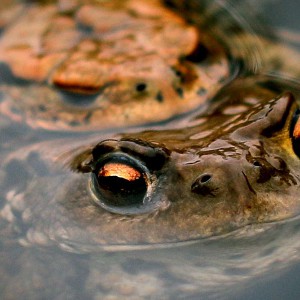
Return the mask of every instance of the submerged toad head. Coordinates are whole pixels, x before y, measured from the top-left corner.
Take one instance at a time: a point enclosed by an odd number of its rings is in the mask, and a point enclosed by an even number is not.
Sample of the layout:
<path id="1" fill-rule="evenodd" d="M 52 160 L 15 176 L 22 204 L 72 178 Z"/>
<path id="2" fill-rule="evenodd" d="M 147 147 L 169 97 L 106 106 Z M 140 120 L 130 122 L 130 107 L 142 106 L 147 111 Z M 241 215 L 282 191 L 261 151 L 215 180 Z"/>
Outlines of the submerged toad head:
<path id="1" fill-rule="evenodd" d="M 252 78 L 245 80 L 240 80 L 220 93 L 207 109 L 190 118 L 187 123 L 177 129 L 154 130 L 127 134 L 105 140 L 77 154 L 71 154 L 71 169 L 77 172 L 61 171 L 56 177 L 50 169 L 48 175 L 40 176 L 34 184 L 31 180 L 29 187 L 23 196 L 26 200 L 26 217 L 22 216 L 23 220 L 30 228 L 27 239 L 35 240 L 38 232 L 49 239 L 65 244 L 97 245 L 103 247 L 114 245 L 120 246 L 171 243 L 197 239 L 226 233 L 250 224 L 262 223 L 285 219 L 296 215 L 299 211 L 299 159 L 295 153 L 297 149 L 299 124 L 297 120 L 297 107 L 293 94 L 283 91 L 278 97 L 278 90 L 264 87 L 270 82 L 262 80 L 254 85 Z"/>

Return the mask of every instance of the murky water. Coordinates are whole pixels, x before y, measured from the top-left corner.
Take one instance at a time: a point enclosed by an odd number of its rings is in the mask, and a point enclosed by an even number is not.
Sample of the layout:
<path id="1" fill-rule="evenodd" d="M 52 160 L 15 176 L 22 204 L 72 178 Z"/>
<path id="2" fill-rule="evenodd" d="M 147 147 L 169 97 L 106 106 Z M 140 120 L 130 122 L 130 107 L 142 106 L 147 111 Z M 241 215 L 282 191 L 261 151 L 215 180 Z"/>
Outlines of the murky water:
<path id="1" fill-rule="evenodd" d="M 271 153 L 268 162 L 275 163 L 278 150 L 291 168 L 290 173 L 283 171 L 276 176 L 288 182 L 275 181 L 271 186 L 269 195 L 280 182 L 280 189 L 276 193 L 279 199 L 285 199 L 295 211 L 283 210 L 274 205 L 273 209 L 279 214 L 272 219 L 272 213 L 266 205 L 267 216 L 261 224 L 234 219 L 235 226 L 226 222 L 226 209 L 230 210 L 231 206 L 225 206 L 223 217 L 211 211 L 210 203 L 205 207 L 215 219 L 203 218 L 208 225 L 199 224 L 194 212 L 198 208 L 193 202 L 195 198 L 185 193 L 185 182 L 193 178 L 194 194 L 208 193 L 194 179 L 194 170 L 187 172 L 182 166 L 181 173 L 177 172 L 178 165 L 190 164 L 198 166 L 193 155 L 204 148 L 211 135 L 217 136 L 213 151 L 228 149 L 229 157 L 234 160 L 242 147 L 236 142 L 234 150 L 220 143 L 225 133 L 236 134 L 235 127 L 245 126 L 242 119 L 249 113 L 260 130 L 266 130 L 259 121 L 270 114 L 263 109 L 270 107 L 278 114 L 290 120 L 283 108 L 265 100 L 281 88 L 276 86 L 275 90 L 252 84 L 256 82 L 267 83 L 265 76 L 249 78 L 220 93 L 217 104 L 204 105 L 191 112 L 181 111 L 182 115 L 162 123 L 150 121 L 152 125 L 139 127 L 108 129 L 99 132 L 47 131 L 47 125 L 39 127 L 38 123 L 30 122 L 38 129 L 32 129 L 22 120 L 18 124 L 20 113 L 15 109 L 0 112 L 0 162 L 1 166 L 0 181 L 0 234 L 0 294 L 2 299 L 267 299 L 299 299 L 300 290 L 297 278 L 300 274 L 298 202 L 294 194 L 289 198 L 289 188 L 298 169 L 297 160 L 287 151 L 281 149 L 273 138 L 270 148 Z M 125 177 L 134 174 L 140 184 L 152 181 L 155 198 L 144 206 L 136 205 L 139 195 L 150 193 L 139 189 L 132 206 L 120 204 L 109 206 L 110 202 L 101 202 L 99 210 L 91 199 L 96 193 L 89 192 L 90 181 L 91 152 L 94 160 L 104 151 L 133 151 L 132 141 L 136 155 L 134 159 L 123 156 L 123 160 L 113 159 L 96 166 L 97 174 L 105 177 L 105 167 L 111 172 L 121 172 L 114 165 L 126 161 Z M 292 22 L 295 7 L 300 8 L 298 2 L 268 1 L 257 7 L 280 33 L 283 43 L 299 46 L 296 33 L 300 28 L 297 18 Z M 222 82 L 225 86 L 241 69 L 255 73 L 260 63 L 260 45 L 250 40 L 228 35 L 223 41 L 237 56 L 242 55 L 243 66 L 233 63 L 231 75 Z M 35 92 L 42 85 L 29 83 L 21 79 L 18 83 L 20 90 L 11 92 L 8 88 L 9 95 L 23 95 L 30 102 L 30 95 L 43 98 L 46 94 L 43 88 Z M 235 22 L 249 34 L 249 29 L 246 21 L 238 16 L 248 15 L 241 7 L 239 0 L 229 9 L 229 1 L 225 7 L 230 13 L 229 22 Z M 245 89 L 248 99 L 218 106 L 224 95 Z M 6 103 L 7 82 L 17 80 L 1 67 L 4 85 L 1 97 L 2 103 Z M 292 63 L 272 65 L 271 69 L 289 75 L 288 69 L 295 63 L 288 54 Z M 288 85 L 295 95 L 299 95 L 297 81 L 298 69 L 295 65 L 290 75 L 297 77 Z M 183 198 L 181 212 L 176 208 L 168 210 L 172 198 Z M 152 168 L 162 170 L 163 176 L 157 171 L 158 184 L 150 175 L 138 176 Z M 155 157 L 155 162 L 140 166 L 136 160 Z M 210 119 L 221 111 L 223 125 Z M 263 43 L 260 32 L 251 36 Z M 283 29 L 294 30 L 292 35 L 283 34 Z M 252 170 L 248 176 L 247 183 L 251 187 Z M 110 140 L 122 137 L 123 141 L 117 143 Z M 213 188 L 208 192 L 216 197 L 217 192 Z M 39 117 L 39 113 L 35 112 L 28 118 Z M 109 140 L 104 145 L 94 146 L 104 140 Z M 217 31 L 216 35 L 224 36 L 224 31 Z M 236 187 L 234 183 L 230 193 L 236 192 Z M 256 88 L 254 97 L 251 93 L 252 86 Z M 142 90 L 146 87 L 139 84 L 136 88 Z M 261 107 L 254 100 L 265 102 Z M 287 194 L 280 195 L 287 185 Z M 174 160 L 173 165 L 168 162 L 169 156 Z M 230 176 L 231 168 L 227 168 L 226 175 Z M 233 164 L 239 170 L 241 162 Z M 162 213 L 154 214 L 158 206 Z M 219 132 L 221 139 L 214 130 L 217 126 Z M 247 134 L 251 136 L 256 128 L 252 129 Z M 71 120 L 68 125 L 78 126 Z M 254 141 L 249 147 L 257 147 Z M 151 148 L 148 143 L 138 141 L 151 141 Z M 280 142 L 286 138 L 282 133 Z M 162 169 L 164 163 L 169 169 Z M 230 221 L 235 215 L 229 214 Z M 133 172 L 131 166 L 137 164 Z M 216 0 L 217 6 L 223 6 Z"/>

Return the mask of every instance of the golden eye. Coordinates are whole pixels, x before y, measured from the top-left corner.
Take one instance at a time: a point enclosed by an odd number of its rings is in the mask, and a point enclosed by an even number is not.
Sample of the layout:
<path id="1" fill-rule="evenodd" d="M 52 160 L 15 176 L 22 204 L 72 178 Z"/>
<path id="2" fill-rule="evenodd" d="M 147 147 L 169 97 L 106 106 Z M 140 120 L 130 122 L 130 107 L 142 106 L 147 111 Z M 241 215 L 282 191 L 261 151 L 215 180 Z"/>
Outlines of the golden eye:
<path id="1" fill-rule="evenodd" d="M 293 132 L 293 137 L 295 138 L 299 138 L 300 136 L 300 124 L 299 119 L 298 121 L 295 125 Z"/>
<path id="2" fill-rule="evenodd" d="M 137 211 L 142 211 L 147 198 L 146 196 L 151 185 L 149 170 L 139 162 L 134 159 L 130 158 L 125 155 L 115 155 L 99 162 L 92 175 L 92 191 L 94 195 L 95 202 L 108 211 L 123 214 L 133 214 Z"/>
<path id="3" fill-rule="evenodd" d="M 120 163 L 106 163 L 100 170 L 98 174 L 98 178 L 101 177 L 106 177 L 115 176 L 122 179 L 132 182 L 139 179 L 142 175 L 139 171 L 130 166 Z"/>
<path id="4" fill-rule="evenodd" d="M 300 117 L 299 119 L 300 113 L 300 109 L 297 109 L 296 112 L 295 112 L 291 123 L 290 134 L 292 141 L 293 149 L 297 156 L 300 157 Z"/>

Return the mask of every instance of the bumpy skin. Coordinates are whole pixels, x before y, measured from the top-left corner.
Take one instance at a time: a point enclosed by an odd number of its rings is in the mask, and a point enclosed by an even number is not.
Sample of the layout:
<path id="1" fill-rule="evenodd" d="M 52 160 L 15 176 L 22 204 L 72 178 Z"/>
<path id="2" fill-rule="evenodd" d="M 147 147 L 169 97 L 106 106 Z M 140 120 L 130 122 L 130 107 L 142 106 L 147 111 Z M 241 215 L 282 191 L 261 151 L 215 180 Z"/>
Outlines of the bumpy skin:
<path id="1" fill-rule="evenodd" d="M 207 293 L 220 297 L 235 284 L 240 285 L 243 280 L 252 278 L 265 271 L 280 258 L 287 263 L 275 264 L 279 271 L 294 259 L 292 253 L 297 253 L 300 246 L 288 237 L 297 229 L 297 225 L 287 225 L 280 231 L 278 225 L 273 233 L 267 225 L 256 228 L 258 224 L 286 219 L 299 214 L 299 159 L 294 153 L 290 136 L 291 119 L 297 107 L 294 97 L 280 81 L 278 86 L 273 80 L 271 89 L 269 78 L 254 77 L 239 80 L 222 90 L 210 106 L 182 121 L 180 128 L 142 131 L 111 136 L 92 136 L 84 143 L 72 139 L 56 140 L 35 144 L 11 153 L 2 159 L 0 178 L 3 201 L 0 213 L 0 220 L 2 240 L 1 251 L 2 294 L 4 298 L 26 297 L 36 299 L 47 297 L 61 299 L 72 297 L 76 299 L 88 297 L 92 299 L 165 297 L 169 299 L 182 295 L 194 297 Z M 117 214 L 105 210 L 94 201 L 89 167 L 108 153 L 128 154 L 146 165 L 151 175 L 153 187 L 150 194 L 150 201 L 154 203 L 152 212 L 144 213 L 142 205 L 138 207 L 135 215 Z M 193 242 L 202 238 L 228 233 L 250 224 L 257 225 L 223 241 L 224 245 L 210 241 L 198 243 L 190 247 L 136 252 L 135 249 L 180 246 L 182 242 Z M 227 270 L 236 265 L 237 279 Z M 96 253 L 82 256 L 65 252 Z M 115 250 L 133 250 L 119 253 Z M 100 250 L 114 251 L 108 254 Z M 282 245 L 290 245 L 282 250 Z"/>
<path id="2" fill-rule="evenodd" d="M 294 96 L 290 93 L 277 94 L 270 89 L 262 87 L 269 85 L 269 79 L 256 77 L 236 81 L 220 93 L 215 100 L 205 111 L 185 120 L 184 127 L 178 129 L 160 130 L 123 134 L 105 139 L 98 144 L 89 146 L 85 149 L 72 150 L 59 157 L 57 161 L 49 164 L 57 154 L 52 154 L 55 143 L 36 145 L 24 151 L 11 154 L 5 162 L 4 167 L 6 176 L 11 176 L 18 168 L 20 188 L 7 189 L 6 184 L 9 179 L 5 180 L 2 188 L 7 191 L 7 204 L 12 210 L 26 207 L 26 218 L 22 220 L 30 230 L 30 236 L 41 233 L 46 240 L 67 240 L 72 243 L 96 244 L 100 247 L 115 245 L 125 246 L 186 241 L 226 233 L 249 224 L 281 220 L 299 214 L 299 158 L 294 154 L 290 134 L 291 119 L 297 107 Z M 93 188 L 90 166 L 94 165 L 103 158 L 113 155 L 120 157 L 126 155 L 138 161 L 149 178 L 147 199 L 137 204 L 133 215 L 127 215 L 126 205 L 115 214 L 100 207 L 91 199 L 99 197 Z M 57 168 L 60 164 L 69 166 L 75 174 Z M 55 153 L 64 152 L 57 145 Z"/>
<path id="3" fill-rule="evenodd" d="M 180 63 L 180 71 L 186 74 L 212 71 L 208 89 L 228 75 L 228 64 L 237 78 L 218 91 L 216 97 L 210 97 L 197 76 L 185 81 L 175 79 L 175 84 L 188 84 L 177 95 L 172 105 L 165 104 L 173 99 L 174 88 L 169 100 L 151 97 L 157 94 L 156 85 L 146 85 L 152 91 L 144 100 L 156 105 L 156 113 L 149 114 L 136 100 L 126 88 L 129 81 L 119 81 L 125 92 L 124 108 L 142 110 L 144 118 L 142 122 L 136 112 L 131 125 L 157 121 L 197 107 L 197 110 L 166 123 L 133 128 L 116 133 L 99 132 L 92 134 L 85 132 L 94 129 L 93 115 L 95 102 L 76 110 L 70 93 L 94 93 L 100 86 L 88 77 L 88 85 L 82 85 L 76 67 L 89 68 L 86 52 L 92 51 L 91 59 L 93 63 L 100 43 L 93 38 L 96 30 L 105 30 L 104 24 L 95 24 L 94 12 L 100 14 L 95 1 L 61 1 L 54 5 L 52 1 L 43 1 L 43 10 L 36 3 L 31 6 L 21 5 L 11 10 L 2 10 L 2 31 L 0 57 L 13 74 L 6 73 L 2 83 L 0 163 L 0 274 L 0 294 L 3 299 L 61 299 L 164 298 L 175 299 L 181 296 L 198 298 L 203 290 L 222 296 L 228 287 L 235 284 L 241 286 L 242 280 L 250 280 L 270 267 L 280 269 L 299 252 L 298 242 L 288 238 L 291 233 L 298 232 L 298 224 L 290 223 L 273 227 L 267 223 L 288 219 L 299 214 L 299 162 L 297 140 L 292 143 L 293 119 L 299 97 L 298 86 L 269 75 L 259 76 L 254 72 L 287 72 L 293 58 L 284 59 L 287 52 L 277 52 L 281 47 L 265 39 L 258 39 L 273 56 L 264 57 L 254 46 L 257 36 L 232 29 L 232 35 L 223 39 L 217 23 L 211 29 L 219 41 L 206 37 L 210 51 L 204 60 L 193 62 L 195 56 L 188 56 L 199 40 L 194 40 L 195 27 L 191 27 L 172 12 L 152 9 L 138 1 L 124 1 L 124 6 L 134 3 L 131 14 L 117 14 L 129 28 L 143 14 L 162 21 L 166 17 L 184 35 L 175 36 L 174 47 L 158 35 L 157 42 L 164 50 L 160 56 L 156 53 L 150 59 L 159 57 L 167 69 Z M 109 201 L 113 193 L 103 206 L 95 179 L 107 179 L 99 170 L 103 161 L 111 157 L 125 158 L 135 163 L 136 174 L 144 173 L 140 182 L 147 185 L 146 198 L 137 204 L 113 208 Z M 184 16 L 207 29 L 205 14 L 195 19 L 197 9 L 188 8 L 182 1 L 164 1 L 174 9 L 183 8 Z M 55 134 L 16 125 L 15 121 L 26 122 L 39 128 L 85 131 L 80 136 L 60 131 Z M 118 124 L 113 113 L 122 107 L 116 106 L 114 111 L 109 101 L 105 126 L 121 126 L 126 119 L 124 112 L 117 117 L 125 118 Z M 26 47 L 16 38 L 20 33 L 18 24 L 27 23 L 29 16 L 34 25 L 24 36 Z M 54 28 L 56 23 L 63 24 L 64 43 L 57 44 Z M 60 110 L 57 105 L 58 95 L 71 102 Z M 203 238 L 222 236 L 229 233 L 233 234 L 217 243 Z M 37 66 L 38 72 L 29 73 L 35 68 L 19 68 L 22 62 Z M 191 100 L 193 104 L 183 111 L 180 100 Z M 224 51 L 232 58 L 231 62 L 221 63 Z M 75 28 L 74 19 L 91 28 Z M 69 94 L 55 90 L 50 85 L 55 85 L 68 90 Z M 34 51 L 50 48 L 48 56 Z M 111 16 L 109 26 L 116 26 L 116 19 Z M 78 33 L 87 35 L 87 40 L 78 39 Z M 141 77 L 152 82 L 152 77 L 147 73 Z M 140 68 L 137 57 L 133 57 L 134 66 Z M 178 247 L 198 241 L 194 246 Z M 100 1 L 106 6 L 110 6 L 111 1 Z M 293 68 L 289 74 L 297 74 L 297 69 Z M 87 96 L 76 98 L 80 103 Z M 96 69 L 101 71 L 102 65 L 96 64 Z M 115 167 L 112 172 L 123 174 Z M 164 79 L 166 72 L 158 73 Z M 108 35 L 120 32 L 116 29 Z M 183 54 L 183 62 L 177 57 Z M 182 36 L 189 40 L 183 43 Z M 223 34 L 231 32 L 224 29 Z"/>
<path id="4" fill-rule="evenodd" d="M 3 82 L 0 88 L 4 96 L 0 105 L 1 111 L 14 120 L 28 124 L 33 127 L 51 130 L 86 131 L 128 126 L 162 121 L 192 110 L 212 96 L 230 74 L 229 67 L 225 52 L 219 44 L 194 26 L 188 25 L 183 18 L 164 7 L 160 1 L 138 1 L 134 0 L 114 1 L 76 3 L 73 7 L 66 8 L 63 2 L 43 4 L 34 4 L 24 8 L 16 19 L 17 6 L 13 6 L 8 24 L 2 24 L 4 29 L 0 39 L 0 58 Z M 9 76 L 14 76 L 15 80 L 11 85 Z M 20 80 L 20 85 L 16 84 L 16 79 Z"/>

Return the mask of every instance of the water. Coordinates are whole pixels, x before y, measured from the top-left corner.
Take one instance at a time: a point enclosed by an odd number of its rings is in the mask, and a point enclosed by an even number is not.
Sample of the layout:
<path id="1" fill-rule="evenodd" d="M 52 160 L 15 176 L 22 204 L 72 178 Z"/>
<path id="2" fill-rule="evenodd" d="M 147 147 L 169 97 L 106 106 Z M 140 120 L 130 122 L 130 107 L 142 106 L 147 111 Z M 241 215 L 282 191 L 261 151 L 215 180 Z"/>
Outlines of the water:
<path id="1" fill-rule="evenodd" d="M 154 246 L 127 246 L 126 241 L 118 245 L 106 243 L 105 239 L 118 237 L 123 228 L 117 227 L 119 231 L 101 235 L 104 241 L 95 240 L 95 236 L 89 232 L 92 226 L 86 218 L 96 219 L 88 213 L 91 206 L 84 206 L 84 202 L 79 204 L 84 208 L 79 210 L 77 200 L 86 197 L 82 181 L 87 179 L 88 175 L 70 172 L 68 168 L 60 166 L 70 160 L 65 153 L 72 153 L 71 157 L 81 152 L 81 147 L 99 140 L 99 134 L 69 133 L 54 133 L 41 130 L 33 131 L 22 125 L 12 126 L 9 118 L 1 116 L 1 138 L 0 153 L 2 168 L 0 179 L 1 184 L 0 253 L 0 291 L 3 299 L 176 299 L 283 299 L 299 299 L 300 289 L 297 279 L 300 271 L 299 240 L 299 222 L 297 218 L 281 222 L 247 226 L 223 236 L 177 243 L 160 243 Z M 260 8 L 275 27 L 291 28 L 296 31 L 300 29 L 300 25 L 292 22 L 293 13 L 299 5 L 290 1 L 288 5 L 282 1 L 268 1 Z M 186 119 L 175 119 L 169 123 L 150 126 L 154 129 L 182 127 Z M 123 129 L 101 133 L 101 140 L 110 137 Z M 139 133 L 141 128 L 127 130 Z M 273 14 L 278 16 L 274 22 Z M 251 59 L 249 65 L 256 61 Z M 106 221 L 114 223 L 114 219 Z M 100 230 L 97 226 L 92 230 Z M 126 228 L 126 219 L 123 224 Z"/>

